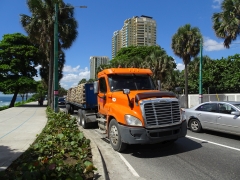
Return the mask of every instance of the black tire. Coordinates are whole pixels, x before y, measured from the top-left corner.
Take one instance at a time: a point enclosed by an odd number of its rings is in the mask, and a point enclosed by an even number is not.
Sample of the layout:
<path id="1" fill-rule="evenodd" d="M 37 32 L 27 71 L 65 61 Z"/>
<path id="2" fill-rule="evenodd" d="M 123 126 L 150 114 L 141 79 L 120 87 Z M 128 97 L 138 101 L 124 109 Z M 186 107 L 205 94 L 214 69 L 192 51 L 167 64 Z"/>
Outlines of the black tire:
<path id="1" fill-rule="evenodd" d="M 72 105 L 70 105 L 70 109 L 69 113 L 72 114 L 74 113 L 74 106 Z"/>
<path id="2" fill-rule="evenodd" d="M 169 143 L 173 143 L 177 141 L 179 139 L 177 138 L 175 139 L 173 139 L 168 141 Z"/>
<path id="3" fill-rule="evenodd" d="M 202 127 L 200 121 L 196 119 L 191 119 L 189 125 L 190 128 L 192 132 L 201 132 L 202 131 Z"/>
<path id="4" fill-rule="evenodd" d="M 108 131 L 108 135 L 110 142 L 111 145 L 114 150 L 120 152 L 124 151 L 126 149 L 127 145 L 127 144 L 123 142 L 122 143 L 121 136 L 118 125 L 117 121 L 114 119 L 112 119 L 109 125 Z"/>
<path id="5" fill-rule="evenodd" d="M 78 112 L 77 121 L 80 126 L 82 123 L 82 117 L 83 119 L 82 115 L 83 117 L 82 110 L 80 109 L 78 109 Z"/>
<path id="6" fill-rule="evenodd" d="M 87 121 L 87 118 L 85 114 L 85 110 L 82 110 L 82 115 L 81 124 L 84 129 L 90 128 L 89 127 L 89 125 Z"/>
<path id="7" fill-rule="evenodd" d="M 175 139 L 168 140 L 163 142 L 162 144 L 171 144 L 177 141 L 179 139 L 177 138 Z"/>
<path id="8" fill-rule="evenodd" d="M 69 114 L 70 114 L 70 104 L 66 104 L 66 113 Z"/>

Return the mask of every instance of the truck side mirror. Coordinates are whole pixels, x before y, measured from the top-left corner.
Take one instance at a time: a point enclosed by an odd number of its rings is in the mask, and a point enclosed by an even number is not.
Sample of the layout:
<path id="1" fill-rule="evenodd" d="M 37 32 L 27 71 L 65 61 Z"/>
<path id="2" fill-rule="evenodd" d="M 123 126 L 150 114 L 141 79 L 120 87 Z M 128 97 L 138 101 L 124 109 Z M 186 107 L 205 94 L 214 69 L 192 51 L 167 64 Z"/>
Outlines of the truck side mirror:
<path id="1" fill-rule="evenodd" d="M 181 92 L 182 90 L 182 88 L 180 87 L 176 87 L 175 90 L 177 92 Z"/>
<path id="2" fill-rule="evenodd" d="M 123 94 L 130 94 L 130 89 L 123 89 Z"/>
<path id="3" fill-rule="evenodd" d="M 130 109 L 131 108 L 133 108 L 134 102 L 130 100 L 128 93 L 129 95 L 130 93 L 130 89 L 123 89 L 123 94 L 126 94 L 128 99 Z"/>
<path id="4" fill-rule="evenodd" d="M 94 94 L 98 94 L 98 92 L 99 86 L 98 81 L 94 81 L 93 86 L 94 84 Z"/>

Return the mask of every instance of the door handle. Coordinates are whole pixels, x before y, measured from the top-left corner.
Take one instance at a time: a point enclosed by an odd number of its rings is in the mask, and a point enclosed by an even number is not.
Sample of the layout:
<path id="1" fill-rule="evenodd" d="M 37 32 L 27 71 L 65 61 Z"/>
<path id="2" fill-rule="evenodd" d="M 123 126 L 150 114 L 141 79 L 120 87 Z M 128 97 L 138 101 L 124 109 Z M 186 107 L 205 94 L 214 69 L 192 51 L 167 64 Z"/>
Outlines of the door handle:
<path id="1" fill-rule="evenodd" d="M 223 116 L 218 116 L 218 118 L 221 118 Z"/>

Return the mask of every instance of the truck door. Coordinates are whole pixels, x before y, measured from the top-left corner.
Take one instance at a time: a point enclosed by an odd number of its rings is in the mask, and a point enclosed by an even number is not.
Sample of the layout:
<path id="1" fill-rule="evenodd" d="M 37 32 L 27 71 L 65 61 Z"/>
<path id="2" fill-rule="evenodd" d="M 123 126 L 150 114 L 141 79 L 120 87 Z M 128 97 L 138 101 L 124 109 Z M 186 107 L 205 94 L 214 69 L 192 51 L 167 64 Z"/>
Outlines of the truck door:
<path id="1" fill-rule="evenodd" d="M 106 81 L 104 77 L 100 77 L 102 78 L 99 78 L 99 86 L 98 101 L 98 112 L 104 115 L 108 114 L 107 113 L 107 109 L 105 107 L 107 98 L 106 96 L 107 90 L 107 86 Z"/>

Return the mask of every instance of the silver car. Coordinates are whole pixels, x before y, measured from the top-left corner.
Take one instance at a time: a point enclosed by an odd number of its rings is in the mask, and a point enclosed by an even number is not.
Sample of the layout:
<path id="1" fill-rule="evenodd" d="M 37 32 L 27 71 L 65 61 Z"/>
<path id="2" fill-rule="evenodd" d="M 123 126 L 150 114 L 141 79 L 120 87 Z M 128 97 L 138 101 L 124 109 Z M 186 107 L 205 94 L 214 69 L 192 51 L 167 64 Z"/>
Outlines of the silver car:
<path id="1" fill-rule="evenodd" d="M 216 101 L 214 102 L 206 102 L 193 107 L 188 109 L 182 109 L 182 113 L 183 117 L 187 120 L 187 124 L 191 131 L 195 132 L 199 132 L 203 129 L 207 129 L 227 133 L 238 135 L 240 135 L 240 102 L 232 101 Z"/>

